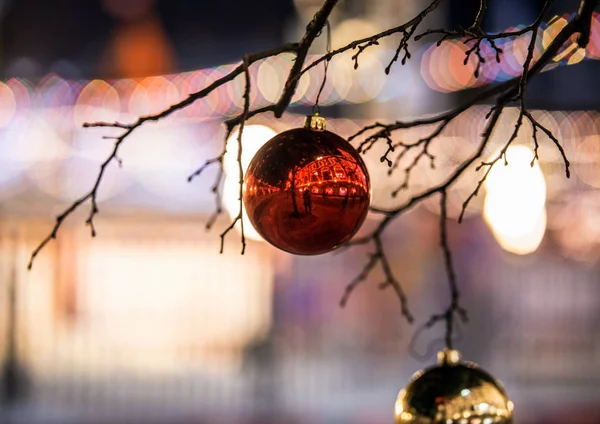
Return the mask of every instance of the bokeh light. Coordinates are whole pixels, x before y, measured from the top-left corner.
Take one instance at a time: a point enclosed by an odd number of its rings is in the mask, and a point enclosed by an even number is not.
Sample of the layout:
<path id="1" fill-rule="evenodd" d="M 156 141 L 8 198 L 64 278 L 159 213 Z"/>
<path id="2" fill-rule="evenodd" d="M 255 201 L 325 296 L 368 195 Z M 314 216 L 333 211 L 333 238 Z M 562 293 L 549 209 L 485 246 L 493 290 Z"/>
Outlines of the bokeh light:
<path id="1" fill-rule="evenodd" d="M 546 185 L 542 171 L 537 162 L 532 165 L 533 153 L 528 147 L 520 145 L 510 146 L 506 153 L 508 165 L 504 165 L 501 160 L 492 168 L 485 182 L 486 194 L 484 206 L 484 217 L 501 247 L 510 252 L 522 255 L 534 252 L 538 247 L 544 235 L 546 227 Z"/>
<path id="2" fill-rule="evenodd" d="M 277 67 L 273 65 L 272 61 L 265 60 L 259 65 L 257 77 L 257 85 L 263 97 L 268 101 L 273 103 L 277 101 L 278 99 L 284 84 L 283 74 L 278 71 Z"/>
<path id="3" fill-rule="evenodd" d="M 111 85 L 104 81 L 100 80 L 93 80 L 86 85 L 79 95 L 74 110 L 74 121 L 76 126 L 81 126 L 85 123 L 91 123 L 100 121 L 111 122 L 118 120 L 120 113 L 120 99 L 118 93 Z"/>
<path id="4" fill-rule="evenodd" d="M 0 82 L 0 128 L 7 126 L 12 120 L 16 111 L 16 101 L 13 92 L 10 87 L 5 84 Z"/>
<path id="5" fill-rule="evenodd" d="M 181 100 L 177 87 L 165 77 L 162 76 L 146 77 L 138 83 L 129 100 L 129 112 L 134 115 L 143 116 L 150 114 L 157 113 L 165 109 Z"/>
<path id="6" fill-rule="evenodd" d="M 227 113 L 231 110 L 236 108 L 231 102 L 227 93 L 225 87 L 221 86 L 206 96 L 202 101 L 206 102 L 212 111 L 211 112 L 211 116 L 228 114 Z M 224 76 L 227 72 L 222 66 L 213 70 L 206 77 L 205 84 L 197 89 L 200 90 L 208 86 Z"/>
<path id="7" fill-rule="evenodd" d="M 586 54 L 588 58 L 593 59 L 600 59 L 600 14 L 596 13 L 592 20 L 590 32 L 590 40 L 588 45 L 586 48 Z"/>
<path id="8" fill-rule="evenodd" d="M 384 66 L 381 59 L 384 50 L 376 46 L 371 46 L 363 51 L 358 58 L 359 67 L 352 71 L 353 62 L 352 56 L 358 52 L 356 49 L 351 49 L 339 55 L 335 60 L 333 77 L 337 78 L 337 71 L 343 67 L 350 68 L 350 81 L 348 81 L 348 75 L 345 71 L 341 75 L 340 89 L 338 93 L 347 91 L 343 99 L 352 103 L 362 103 L 373 99 L 379 94 L 385 83 Z M 351 18 L 343 21 L 333 27 L 331 37 L 333 50 L 344 46 L 355 40 L 371 36 L 379 32 L 379 27 L 372 21 L 362 18 Z"/>
<path id="9" fill-rule="evenodd" d="M 7 137 L 11 142 L 3 156 L 3 160 L 13 161 L 18 163 L 25 168 L 29 168 L 42 162 L 62 160 L 70 155 L 70 149 L 54 128 L 45 119 L 39 118 L 22 122 L 10 128 L 7 133 Z"/>
<path id="10" fill-rule="evenodd" d="M 192 186 L 183 183 L 191 171 L 197 164 L 197 151 L 195 147 L 196 141 L 189 128 L 173 126 L 164 121 L 156 123 L 152 123 L 140 128 L 133 134 L 128 142 L 123 144 L 118 154 L 123 163 L 123 171 L 141 186 L 155 197 L 159 198 L 167 193 L 171 196 L 188 196 Z"/>
<path id="11" fill-rule="evenodd" d="M 29 108 L 31 105 L 30 90 L 28 86 L 31 85 L 26 81 L 22 81 L 16 78 L 12 78 L 6 82 L 6 87 L 12 91 L 15 101 L 17 110 L 22 109 Z"/>
<path id="12" fill-rule="evenodd" d="M 223 204 L 230 217 L 233 218 L 237 216 L 239 212 L 240 202 L 239 169 L 237 160 L 238 154 L 238 138 L 239 132 L 237 130 L 232 133 L 227 141 L 227 152 L 225 156 L 223 165 L 225 173 L 225 179 L 222 192 L 223 200 Z M 277 133 L 269 127 L 263 125 L 248 125 L 244 127 L 242 135 L 243 150 L 242 151 L 242 168 L 245 174 L 250 162 L 258 150 Z M 244 208 L 243 212 L 244 228 L 245 236 L 253 240 L 262 240 L 262 238 L 256 231 L 251 224 Z"/>
<path id="13" fill-rule="evenodd" d="M 595 134 L 585 137 L 582 142 L 578 144 L 576 152 L 575 151 L 577 165 L 574 168 L 575 172 L 582 181 L 588 185 L 595 188 L 600 188 L 600 172 L 598 172 L 598 163 L 600 163 L 600 135 Z"/>

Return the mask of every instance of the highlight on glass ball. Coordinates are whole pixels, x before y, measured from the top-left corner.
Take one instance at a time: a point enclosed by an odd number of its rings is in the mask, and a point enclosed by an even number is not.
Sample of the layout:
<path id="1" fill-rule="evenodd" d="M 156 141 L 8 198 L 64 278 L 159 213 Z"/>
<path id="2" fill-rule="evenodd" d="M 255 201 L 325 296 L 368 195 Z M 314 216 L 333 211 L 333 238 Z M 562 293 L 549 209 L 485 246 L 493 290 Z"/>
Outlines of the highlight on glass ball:
<path id="1" fill-rule="evenodd" d="M 325 129 L 325 120 L 317 115 L 307 118 L 305 127 L 286 131 L 272 138 L 260 149 L 251 161 L 245 176 L 243 191 L 244 205 L 253 226 L 264 239 L 280 249 L 297 255 L 313 255 L 325 253 L 335 249 L 347 241 L 357 232 L 367 215 L 371 197 L 370 182 L 366 167 L 358 152 L 343 138 Z"/>
<path id="2" fill-rule="evenodd" d="M 400 391 L 395 406 L 395 424 L 512 424 L 513 403 L 509 400 L 502 384 L 489 374 L 472 362 L 460 362 L 460 354 L 455 350 L 446 350 L 438 354 L 438 365 L 418 372 L 412 377 L 408 386 Z"/>

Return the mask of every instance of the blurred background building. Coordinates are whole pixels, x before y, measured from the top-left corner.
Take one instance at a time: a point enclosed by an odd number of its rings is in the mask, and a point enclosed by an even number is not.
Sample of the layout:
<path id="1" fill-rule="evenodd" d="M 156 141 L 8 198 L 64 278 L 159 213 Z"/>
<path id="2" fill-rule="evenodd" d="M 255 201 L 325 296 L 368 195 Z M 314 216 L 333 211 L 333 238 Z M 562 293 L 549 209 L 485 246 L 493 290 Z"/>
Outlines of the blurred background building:
<path id="1" fill-rule="evenodd" d="M 242 257 L 237 233 L 228 236 L 224 254 L 219 254 L 219 232 L 229 223 L 225 215 L 209 233 L 203 226 L 215 208 L 210 188 L 216 175 L 210 172 L 188 185 L 186 177 L 220 150 L 224 134 L 221 120 L 241 112 L 243 83 L 240 78 L 163 122 L 146 124 L 132 135 L 121 151 L 122 166 L 110 165 L 99 193 L 98 238 L 90 238 L 84 209 L 70 219 L 27 272 L 29 253 L 50 230 L 57 214 L 91 187 L 100 165 L 112 147 L 112 129 L 81 129 L 85 121 L 132 121 L 136 116 L 160 111 L 227 72 L 243 54 L 297 39 L 320 4 L 320 0 L 276 0 L 211 2 L 143 0 L 1 0 L 0 5 L 0 423 L 34 423 L 390 424 L 395 397 L 414 372 L 433 362 L 435 351 L 442 347 L 442 327 L 427 331 L 412 343 L 415 329 L 403 321 L 394 293 L 376 289 L 377 274 L 357 290 L 344 310 L 337 307 L 344 288 L 367 261 L 368 248 L 316 257 L 296 257 L 277 251 L 254 236 Z M 453 223 L 450 234 L 470 323 L 461 327 L 457 344 L 466 359 L 476 361 L 504 382 L 516 406 L 517 423 L 600 423 L 600 291 L 598 261 L 600 254 L 600 122 L 598 85 L 592 83 L 600 65 L 600 20 L 596 14 L 587 50 L 564 50 L 552 66 L 532 83 L 527 95 L 536 117 L 560 138 L 572 163 L 572 179 L 566 180 L 561 157 L 551 143 L 544 141 L 537 166 L 531 167 L 531 136 L 525 131 L 509 154 L 511 166 L 495 170 L 461 226 Z M 428 40 L 412 45 L 413 58 L 405 67 L 396 64 L 388 76 L 383 72 L 395 50 L 396 37 L 366 51 L 354 72 L 350 53 L 333 59 L 321 101 L 330 129 L 346 137 L 374 120 L 409 119 L 449 108 L 480 87 L 518 75 L 527 38 L 502 43 L 505 60 L 498 66 L 489 61 L 478 80 L 473 77 L 473 62 L 463 67 L 464 45 L 450 41 L 437 48 Z M 427 201 L 394 224 L 384 238 L 394 270 L 407 292 L 418 323 L 446 305 L 448 292 L 439 250 L 437 204 Z M 388 208 L 443 177 L 475 147 L 488 107 L 479 104 L 449 126 L 435 146 L 436 170 L 424 163 L 415 170 L 409 191 L 389 196 L 401 183 L 402 171 L 389 178 L 376 148 L 366 157 L 373 181 L 374 204 Z M 344 0 L 331 18 L 333 48 L 405 21 L 424 7 L 418 0 Z M 268 116 L 254 118 L 243 142 L 256 149 L 274 133 L 299 125 L 313 104 L 324 73 L 319 66 L 302 79 L 288 115 L 277 121 Z M 291 58 L 283 54 L 252 66 L 253 102 L 260 106 L 278 99 Z M 485 28 L 497 32 L 533 21 L 541 0 L 491 2 Z M 470 25 L 467 1 L 452 0 L 445 4 L 423 27 Z M 556 18 L 544 27 L 537 47 L 541 50 L 577 7 L 577 0 L 557 4 Z M 473 169 L 451 194 L 453 218 L 480 177 Z M 513 131 L 515 111 L 506 111 L 487 154 L 492 155 Z M 231 177 L 225 181 L 225 205 L 237 215 Z M 433 129 L 418 128 L 396 135 L 417 140 Z M 312 55 L 326 51 L 325 37 L 319 38 Z M 228 173 L 235 153 L 231 150 L 225 162 Z"/>

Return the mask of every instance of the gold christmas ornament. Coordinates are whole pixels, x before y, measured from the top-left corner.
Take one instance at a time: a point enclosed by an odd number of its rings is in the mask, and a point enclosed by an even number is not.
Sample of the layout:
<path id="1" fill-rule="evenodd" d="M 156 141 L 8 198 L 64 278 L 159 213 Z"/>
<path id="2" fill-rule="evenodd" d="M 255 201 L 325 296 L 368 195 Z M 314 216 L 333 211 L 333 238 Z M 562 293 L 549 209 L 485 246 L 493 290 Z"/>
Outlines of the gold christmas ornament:
<path id="1" fill-rule="evenodd" d="M 509 399 L 501 383 L 474 363 L 461 361 L 459 351 L 448 349 L 438 354 L 438 365 L 415 373 L 407 386 L 399 392 L 395 405 L 395 424 L 512 424 L 513 403 Z"/>

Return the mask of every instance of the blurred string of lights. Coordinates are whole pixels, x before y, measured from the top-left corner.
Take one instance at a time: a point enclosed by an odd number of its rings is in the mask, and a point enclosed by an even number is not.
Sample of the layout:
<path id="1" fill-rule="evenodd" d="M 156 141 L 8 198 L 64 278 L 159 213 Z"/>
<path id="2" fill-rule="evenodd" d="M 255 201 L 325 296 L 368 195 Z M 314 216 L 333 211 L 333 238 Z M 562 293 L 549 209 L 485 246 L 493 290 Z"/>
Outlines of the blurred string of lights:
<path id="1" fill-rule="evenodd" d="M 499 82 L 517 77 L 521 74 L 526 57 L 527 48 L 531 39 L 531 31 L 523 36 L 496 40 L 497 46 L 503 50 L 500 63 L 495 61 L 495 52 L 486 41 L 481 43 L 482 56 L 486 59 L 481 66 L 479 76 L 475 79 L 474 72 L 478 62 L 475 53 L 471 55 L 468 62 L 464 64 L 465 54 L 473 42 L 466 44 L 460 39 L 449 40 L 443 41 L 438 47 L 436 42 L 429 45 L 424 52 L 421 64 L 421 75 L 424 81 L 431 89 L 442 92 L 450 92 L 487 85 L 492 82 Z M 575 35 L 563 48 L 546 69 L 575 64 L 587 59 L 600 60 L 600 14 L 595 13 L 592 20 L 590 42 L 584 50 L 578 47 Z M 574 16 L 565 15 L 560 17 L 556 17 L 542 27 L 535 45 L 534 56 L 534 61 L 539 57 L 555 36 Z M 508 28 L 505 32 L 517 31 L 526 27 L 522 26 Z"/>
<path id="2" fill-rule="evenodd" d="M 76 81 L 66 80 L 55 74 L 48 75 L 36 83 L 26 79 L 14 78 L 0 84 L 0 128 L 8 126 L 11 122 L 31 109 L 46 109 L 50 118 L 59 119 L 67 124 L 79 126 L 90 121 L 113 121 L 125 114 L 137 116 L 158 112 L 183 99 L 190 93 L 197 91 L 230 72 L 237 65 L 229 64 L 212 68 L 170 75 L 154 76 L 138 79 Z M 320 102 L 324 106 L 340 103 L 353 104 L 364 103 L 378 98 L 386 85 L 383 62 L 378 55 L 371 55 L 367 64 L 355 71 L 351 69 L 349 57 L 340 55 L 331 61 L 331 68 L 334 75 L 325 85 Z M 197 120 L 210 120 L 239 114 L 242 108 L 243 78 L 236 78 L 233 82 L 216 90 L 203 99 L 176 113 L 178 118 Z M 251 68 L 252 92 L 252 103 L 257 108 L 277 101 L 293 59 L 290 55 L 283 54 L 262 61 Z M 297 105 L 312 105 L 323 77 L 321 68 L 316 68 L 301 78 L 293 103 Z M 382 78 L 372 78 L 379 73 Z"/>

